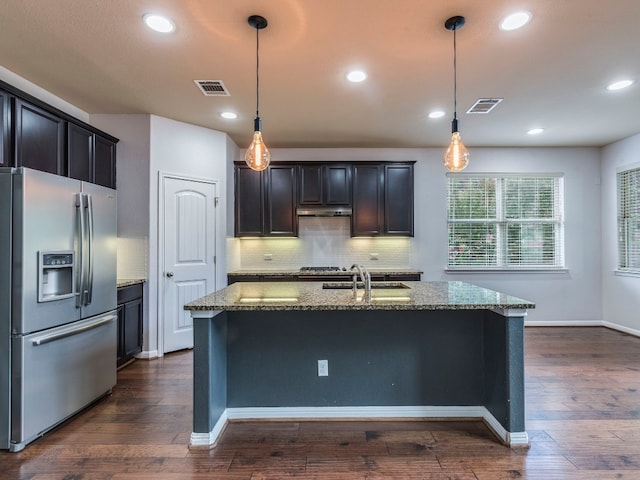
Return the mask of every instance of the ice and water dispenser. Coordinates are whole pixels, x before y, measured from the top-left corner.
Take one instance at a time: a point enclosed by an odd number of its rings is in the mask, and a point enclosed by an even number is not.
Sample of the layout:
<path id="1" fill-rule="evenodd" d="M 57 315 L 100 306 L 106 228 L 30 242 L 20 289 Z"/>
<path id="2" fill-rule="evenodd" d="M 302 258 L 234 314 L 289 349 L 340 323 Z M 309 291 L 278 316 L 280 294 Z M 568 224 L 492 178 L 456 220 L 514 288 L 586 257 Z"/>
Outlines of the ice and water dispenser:
<path id="1" fill-rule="evenodd" d="M 38 302 L 44 302 L 64 299 L 75 296 L 74 287 L 74 251 L 39 251 L 38 272 Z"/>

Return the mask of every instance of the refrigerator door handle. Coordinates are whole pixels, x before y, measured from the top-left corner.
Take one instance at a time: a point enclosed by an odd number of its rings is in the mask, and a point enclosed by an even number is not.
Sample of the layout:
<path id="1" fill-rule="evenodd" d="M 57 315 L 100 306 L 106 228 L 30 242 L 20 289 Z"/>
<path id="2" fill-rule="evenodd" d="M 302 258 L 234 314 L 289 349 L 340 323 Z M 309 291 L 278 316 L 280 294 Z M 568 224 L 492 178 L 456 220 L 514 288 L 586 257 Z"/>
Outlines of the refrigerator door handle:
<path id="1" fill-rule="evenodd" d="M 76 307 L 79 308 L 82 306 L 84 298 L 84 257 L 85 253 L 84 236 L 85 227 L 84 204 L 84 196 L 80 193 L 76 193 L 76 240 L 77 244 L 76 273 Z"/>
<path id="2" fill-rule="evenodd" d="M 32 341 L 32 346 L 38 346 L 53 342 L 58 340 L 76 335 L 99 327 L 118 318 L 116 315 L 108 315 L 101 318 L 90 324 L 84 325 L 75 329 L 34 338 Z"/>
<path id="3" fill-rule="evenodd" d="M 88 254 L 87 277 L 87 295 L 84 304 L 87 305 L 91 304 L 92 300 L 94 273 L 94 217 L 92 197 L 90 194 L 87 194 L 87 224 L 88 240 L 87 244 Z"/>

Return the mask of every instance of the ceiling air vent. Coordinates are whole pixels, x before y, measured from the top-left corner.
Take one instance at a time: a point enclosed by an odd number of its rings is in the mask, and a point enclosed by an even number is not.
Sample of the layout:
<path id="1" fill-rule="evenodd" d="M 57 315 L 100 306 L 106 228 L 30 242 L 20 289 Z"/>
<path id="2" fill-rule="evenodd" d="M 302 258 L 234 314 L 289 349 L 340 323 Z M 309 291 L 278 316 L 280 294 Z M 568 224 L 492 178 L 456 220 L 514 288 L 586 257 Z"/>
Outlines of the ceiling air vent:
<path id="1" fill-rule="evenodd" d="M 223 82 L 219 80 L 194 80 L 194 81 L 202 93 L 206 96 L 228 96 L 230 95 L 225 86 Z"/>
<path id="2" fill-rule="evenodd" d="M 476 101 L 467 111 L 466 113 L 471 114 L 487 114 L 497 106 L 503 99 L 501 98 L 481 98 Z"/>

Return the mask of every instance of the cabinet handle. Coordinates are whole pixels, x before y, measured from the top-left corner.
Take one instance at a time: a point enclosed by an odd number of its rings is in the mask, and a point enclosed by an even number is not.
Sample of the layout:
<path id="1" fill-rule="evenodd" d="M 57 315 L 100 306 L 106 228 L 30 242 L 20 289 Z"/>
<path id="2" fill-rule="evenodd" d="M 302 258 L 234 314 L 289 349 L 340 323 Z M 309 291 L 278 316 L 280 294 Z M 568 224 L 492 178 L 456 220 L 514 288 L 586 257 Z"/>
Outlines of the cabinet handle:
<path id="1" fill-rule="evenodd" d="M 168 272 L 167 271 L 166 275 L 169 279 L 170 278 L 174 276 L 174 273 L 172 272 Z"/>

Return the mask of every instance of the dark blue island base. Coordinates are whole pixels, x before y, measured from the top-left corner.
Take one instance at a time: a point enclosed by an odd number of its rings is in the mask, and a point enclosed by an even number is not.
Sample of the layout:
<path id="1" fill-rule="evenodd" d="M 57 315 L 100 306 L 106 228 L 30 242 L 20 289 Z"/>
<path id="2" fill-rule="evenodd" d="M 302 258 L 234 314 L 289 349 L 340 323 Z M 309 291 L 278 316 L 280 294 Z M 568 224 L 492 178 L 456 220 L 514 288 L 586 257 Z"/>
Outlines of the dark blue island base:
<path id="1" fill-rule="evenodd" d="M 442 419 L 483 419 L 505 445 L 529 445 L 525 429 L 523 344 L 525 308 L 483 308 L 400 310 L 355 309 L 351 310 L 280 310 L 272 306 L 264 310 L 208 310 L 201 307 L 190 310 L 194 321 L 194 411 L 191 446 L 213 447 L 229 421 L 251 419 L 369 419 L 373 418 Z M 328 376 L 318 376 L 318 360 L 328 360 Z"/>

